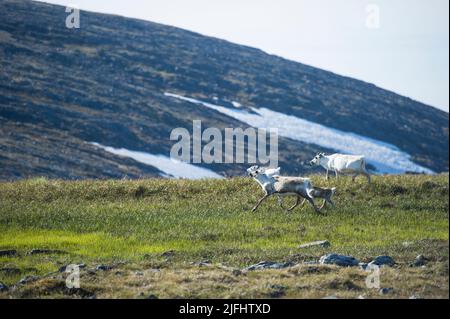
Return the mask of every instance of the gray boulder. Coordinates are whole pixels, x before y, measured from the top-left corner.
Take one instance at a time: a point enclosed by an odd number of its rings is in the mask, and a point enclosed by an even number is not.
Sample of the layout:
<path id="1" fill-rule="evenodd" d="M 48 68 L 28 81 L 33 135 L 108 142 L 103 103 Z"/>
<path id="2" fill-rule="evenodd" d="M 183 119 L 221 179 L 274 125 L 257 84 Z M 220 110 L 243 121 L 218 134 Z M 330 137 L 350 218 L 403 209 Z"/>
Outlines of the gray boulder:
<path id="1" fill-rule="evenodd" d="M 104 265 L 99 265 L 97 266 L 96 266 L 95 270 L 100 271 L 108 271 L 112 269 L 113 268 L 112 266 Z"/>
<path id="2" fill-rule="evenodd" d="M 249 271 L 257 270 L 270 269 L 282 269 L 290 267 L 294 265 L 294 264 L 290 262 L 284 263 L 278 263 L 266 261 L 262 261 L 262 262 L 250 266 L 246 268 L 244 268 L 244 270 Z"/>
<path id="3" fill-rule="evenodd" d="M 355 258 L 351 256 L 348 256 L 336 254 L 329 254 L 322 256 L 320 259 L 320 264 L 333 264 L 344 267 L 348 267 L 357 266 L 359 265 L 359 261 Z"/>
<path id="4" fill-rule="evenodd" d="M 389 266 L 391 267 L 395 265 L 395 262 L 393 258 L 389 256 L 379 256 L 369 263 L 369 266 L 375 265 L 380 267 L 383 266 Z"/>
<path id="5" fill-rule="evenodd" d="M 379 294 L 382 295 L 386 295 L 391 293 L 395 290 L 392 288 L 383 288 L 379 289 Z"/>
<path id="6" fill-rule="evenodd" d="M 15 250 L 0 250 L 0 257 L 10 257 L 15 256 L 17 255 L 17 251 Z"/>

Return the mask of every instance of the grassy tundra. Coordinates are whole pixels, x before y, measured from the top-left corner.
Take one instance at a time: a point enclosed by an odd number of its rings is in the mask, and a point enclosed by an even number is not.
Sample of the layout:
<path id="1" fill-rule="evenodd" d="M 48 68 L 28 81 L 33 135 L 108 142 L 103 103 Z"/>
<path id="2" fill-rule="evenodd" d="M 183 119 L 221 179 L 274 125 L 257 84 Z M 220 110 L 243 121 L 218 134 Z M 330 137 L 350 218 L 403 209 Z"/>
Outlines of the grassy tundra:
<path id="1" fill-rule="evenodd" d="M 39 179 L 10 183 L 0 183 L 0 250 L 17 249 L 17 255 L 0 257 L 0 281 L 9 287 L 8 291 L 0 292 L 0 298 L 59 297 L 142 298 L 154 295 L 160 298 L 180 297 L 191 298 L 221 297 L 226 298 L 247 298 L 270 297 L 299 298 L 334 296 L 346 298 L 367 297 L 408 298 L 412 296 L 428 298 L 448 298 L 449 176 L 375 176 L 371 188 L 362 177 L 353 184 L 350 178 L 324 180 L 322 176 L 312 176 L 313 182 L 319 186 L 337 186 L 336 209 L 326 208 L 323 215 L 316 214 L 309 205 L 289 213 L 280 210 L 274 197 L 266 201 L 255 214 L 249 212 L 261 195 L 260 187 L 250 178 L 195 181 L 180 180 L 88 181 L 71 182 Z M 348 254 L 364 262 L 385 254 L 392 256 L 397 263 L 394 267 L 381 268 L 381 288 L 394 288 L 390 293 L 380 296 L 379 289 L 368 289 L 365 284 L 367 273 L 357 267 L 350 268 L 304 263 L 318 260 L 320 256 L 330 252 Z M 61 266 L 81 262 L 88 266 L 81 271 L 81 290 L 67 289 L 64 284 L 65 273 L 57 272 Z M 244 267 L 261 261 L 290 262 L 299 264 L 283 270 L 239 271 Z M 318 240 L 328 240 L 332 246 L 327 248 L 317 247 L 299 249 L 299 245 Z M 419 253 L 430 259 L 425 267 L 409 267 Z M 49 249 L 55 251 L 39 254 L 26 254 L 33 249 Z M 38 276 L 23 285 L 17 282 L 27 276 Z M 112 266 L 109 270 L 95 270 L 97 265 Z M 207 261 L 200 265 L 194 262 Z"/>

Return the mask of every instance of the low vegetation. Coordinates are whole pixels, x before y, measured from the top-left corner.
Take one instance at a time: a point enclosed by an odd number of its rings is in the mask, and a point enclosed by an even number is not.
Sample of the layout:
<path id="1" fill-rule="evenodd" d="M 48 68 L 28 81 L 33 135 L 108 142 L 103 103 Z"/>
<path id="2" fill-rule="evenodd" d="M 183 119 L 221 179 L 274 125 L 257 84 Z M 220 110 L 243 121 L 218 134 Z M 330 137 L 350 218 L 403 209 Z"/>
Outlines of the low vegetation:
<path id="1" fill-rule="evenodd" d="M 264 203 L 256 213 L 249 212 L 261 195 L 260 187 L 249 178 L 198 181 L 153 179 L 149 180 L 68 181 L 36 179 L 0 184 L 0 251 L 15 250 L 17 254 L 0 256 L 0 282 L 10 288 L 0 293 L 0 298 L 58 297 L 139 298 L 154 296 L 161 298 L 185 297 L 190 298 L 210 297 L 237 298 L 271 297 L 300 298 L 334 296 L 348 298 L 380 296 L 379 290 L 366 288 L 367 273 L 358 267 L 347 268 L 309 263 L 330 252 L 350 255 L 365 263 L 380 255 L 393 256 L 397 265 L 381 269 L 381 288 L 394 288 L 381 297 L 398 298 L 420 297 L 429 298 L 448 298 L 449 175 L 432 176 L 377 176 L 370 187 L 362 177 L 353 184 L 350 178 L 324 180 L 322 176 L 312 176 L 314 183 L 320 186 L 337 186 L 336 208 L 326 208 L 322 214 L 316 214 L 309 205 L 289 213 L 282 211 L 273 197 Z M 62 266 L 73 263 L 86 264 L 81 273 L 81 290 L 65 289 L 64 280 L 66 274 L 58 271 Z M 294 266 L 281 270 L 241 271 L 246 267 L 261 261 L 290 262 Z M 297 248 L 302 244 L 318 240 L 329 240 L 331 247 Z M 424 267 L 410 267 L 417 255 L 424 255 L 428 261 Z M 26 284 L 17 283 L 26 276 L 37 276 Z M 107 265 L 108 270 L 96 270 L 97 265 Z M 30 255 L 33 249 L 49 250 Z"/>

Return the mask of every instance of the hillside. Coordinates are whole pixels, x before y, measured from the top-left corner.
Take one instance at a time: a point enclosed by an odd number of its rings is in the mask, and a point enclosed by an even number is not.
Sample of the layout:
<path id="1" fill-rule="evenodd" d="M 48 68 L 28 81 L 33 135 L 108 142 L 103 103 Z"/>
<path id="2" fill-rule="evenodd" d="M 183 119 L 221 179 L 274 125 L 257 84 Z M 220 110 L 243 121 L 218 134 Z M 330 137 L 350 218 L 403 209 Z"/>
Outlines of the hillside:
<path id="1" fill-rule="evenodd" d="M 154 177 L 163 174 L 159 168 L 113 154 L 88 143 L 93 142 L 106 146 L 168 156 L 172 143 L 169 139 L 171 130 L 177 127 L 192 128 L 192 120 L 201 119 L 205 127 L 249 127 L 248 123 L 231 114 L 167 96 L 167 92 L 221 105 L 233 111 L 232 101 L 244 106 L 244 110 L 266 109 L 278 115 L 288 115 L 341 132 L 351 133 L 377 142 L 375 147 L 389 143 L 389 151 L 396 148 L 418 166 L 417 172 L 423 167 L 437 172 L 448 171 L 448 114 L 431 107 L 363 82 L 270 55 L 258 50 L 164 25 L 109 15 L 82 12 L 80 29 L 65 29 L 66 8 L 23 0 L 5 0 L 0 2 L 0 123 L 0 179 L 7 180 L 38 176 L 69 179 L 89 178 Z M 299 134 L 285 135 L 280 140 L 280 164 L 286 173 L 296 174 L 312 171 L 301 163 L 311 159 L 316 152 L 340 150 L 346 142 L 321 144 L 320 135 L 313 131 L 298 139 Z M 222 175 L 241 175 L 246 165 L 211 164 L 205 166 Z M 383 162 L 381 147 L 374 152 L 377 162 Z M 316 136 L 317 141 L 311 142 L 307 135 Z M 282 128 L 284 120 L 277 123 Z M 293 122 L 292 127 L 302 126 Z"/>
<path id="2" fill-rule="evenodd" d="M 0 183 L 0 282 L 11 288 L 0 293 L 0 298 L 146 298 L 152 295 L 161 298 L 317 298 L 332 296 L 343 298 L 410 298 L 448 298 L 448 235 L 449 187 L 447 175 L 432 176 L 376 176 L 370 189 L 363 178 L 352 184 L 350 177 L 326 183 L 321 176 L 312 176 L 314 183 L 323 186 L 337 186 L 336 208 L 325 208 L 320 216 L 308 205 L 289 213 L 280 209 L 275 198 L 269 199 L 253 214 L 250 210 L 262 194 L 257 184 L 249 178 L 195 181 L 182 180 L 98 181 L 56 181 L 41 178 L 11 183 Z M 380 288 L 391 288 L 389 293 L 380 295 L 379 289 L 365 287 L 365 281 L 368 273 L 357 266 L 349 268 L 318 264 L 319 258 L 328 253 L 347 254 L 366 264 L 378 255 L 390 255 L 397 264 L 381 269 Z M 64 288 L 64 265 L 73 264 L 86 264 L 82 270 L 80 291 Z M 244 268 L 262 261 L 287 264 L 287 268 L 249 271 Z M 298 246 L 318 240 L 329 240 L 329 246 L 304 248 Z M 424 255 L 423 264 L 414 264 L 418 255 Z"/>

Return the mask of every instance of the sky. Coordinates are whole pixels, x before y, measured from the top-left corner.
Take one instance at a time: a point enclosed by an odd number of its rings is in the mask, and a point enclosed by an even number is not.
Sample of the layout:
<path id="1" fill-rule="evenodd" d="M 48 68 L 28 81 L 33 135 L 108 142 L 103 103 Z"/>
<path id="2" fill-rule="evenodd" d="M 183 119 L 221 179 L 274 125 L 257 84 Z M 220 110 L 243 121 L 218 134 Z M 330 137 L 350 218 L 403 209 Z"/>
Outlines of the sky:
<path id="1" fill-rule="evenodd" d="M 174 26 L 261 49 L 269 53 L 365 81 L 436 107 L 449 112 L 449 0 L 241 0 L 89 0 L 46 0 L 42 2 L 66 5 L 75 5 L 84 10 L 115 14 L 152 21 Z"/>

